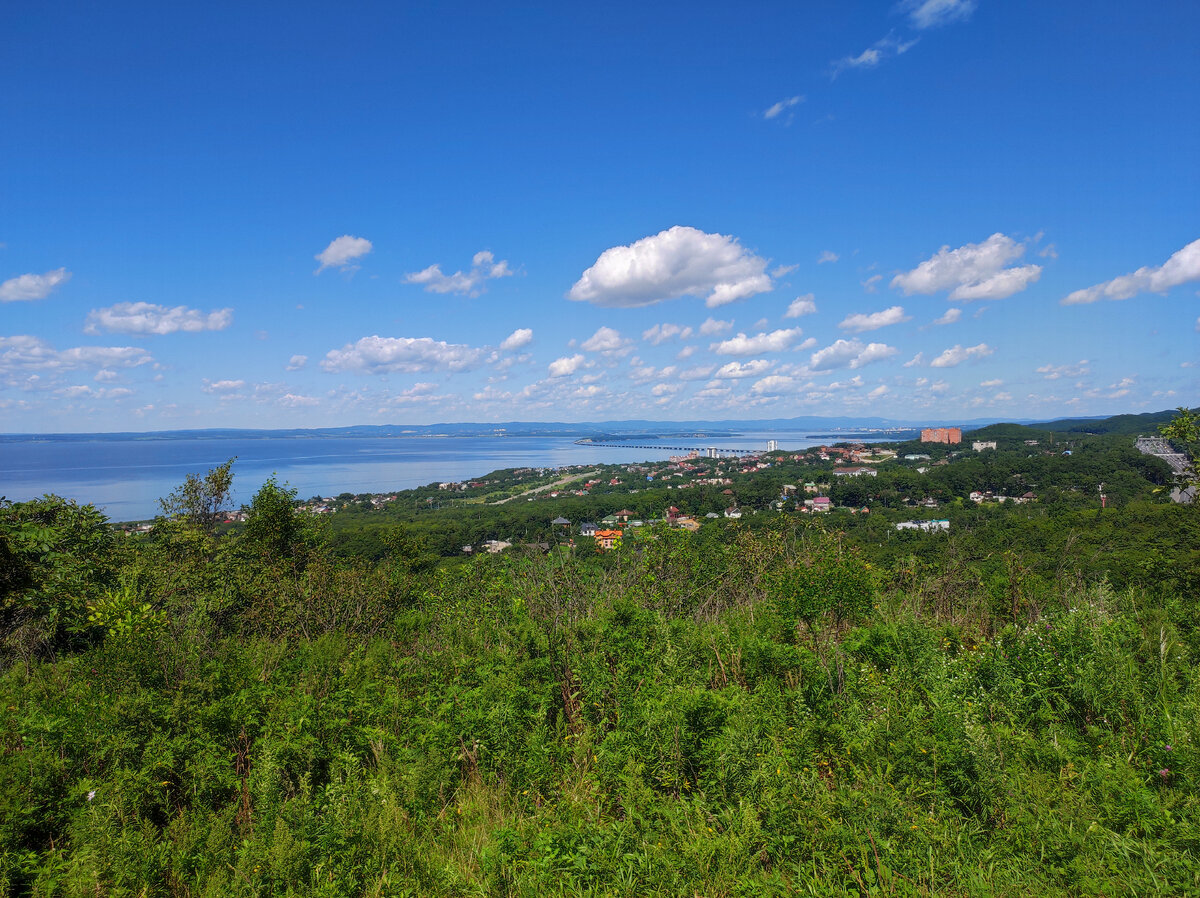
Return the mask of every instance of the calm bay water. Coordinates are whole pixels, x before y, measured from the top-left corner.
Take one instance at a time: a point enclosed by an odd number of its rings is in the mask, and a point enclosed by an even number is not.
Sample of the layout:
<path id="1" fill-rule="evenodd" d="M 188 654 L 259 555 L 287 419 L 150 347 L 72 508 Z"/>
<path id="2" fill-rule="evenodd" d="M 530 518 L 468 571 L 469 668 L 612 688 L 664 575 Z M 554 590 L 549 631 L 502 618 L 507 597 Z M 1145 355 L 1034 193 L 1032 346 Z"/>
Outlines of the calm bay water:
<path id="1" fill-rule="evenodd" d="M 158 499 L 171 493 L 189 473 L 201 474 L 235 456 L 233 503 L 246 503 L 273 472 L 297 490 L 300 497 L 336 495 L 343 492 L 372 493 L 411 488 L 433 482 L 472 479 L 501 468 L 632 462 L 666 459 L 678 449 L 634 449 L 575 444 L 570 437 L 398 437 L 117 440 L 70 441 L 38 440 L 0 442 L 0 495 L 21 502 L 49 493 L 97 505 L 114 521 L 151 518 L 158 510 Z M 835 441 L 829 437 L 814 440 L 799 432 L 750 433 L 724 438 L 666 439 L 671 446 L 765 449 L 767 439 L 777 439 L 781 449 L 798 449 Z M 655 441 L 643 438 L 637 442 L 651 446 Z"/>

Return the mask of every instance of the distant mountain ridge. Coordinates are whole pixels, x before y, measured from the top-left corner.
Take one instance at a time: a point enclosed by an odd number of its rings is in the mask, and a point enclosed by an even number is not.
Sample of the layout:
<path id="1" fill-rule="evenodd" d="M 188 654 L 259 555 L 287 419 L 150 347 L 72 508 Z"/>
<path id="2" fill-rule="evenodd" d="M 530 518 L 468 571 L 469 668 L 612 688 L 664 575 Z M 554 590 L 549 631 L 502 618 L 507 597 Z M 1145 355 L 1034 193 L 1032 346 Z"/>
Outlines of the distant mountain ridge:
<path id="1" fill-rule="evenodd" d="M 142 432 L 26 434 L 0 434 L 0 443 L 36 440 L 63 442 L 103 440 L 308 439 L 357 437 L 482 436 L 512 437 L 535 436 L 592 437 L 678 435 L 684 432 L 718 432 L 775 430 L 811 432 L 822 435 L 845 430 L 848 436 L 883 429 L 912 430 L 936 426 L 957 426 L 971 432 L 995 424 L 1018 424 L 1037 430 L 1070 433 L 1127 433 L 1156 432 L 1158 424 L 1168 421 L 1176 414 L 1174 409 L 1151 413 L 1060 419 L 1048 422 L 990 418 L 962 419 L 940 418 L 915 421 L 881 417 L 803 416 L 788 418 L 661 421 L 630 419 L 594 422 L 527 422 L 517 421 L 490 423 L 468 422 L 421 425 L 389 424 L 318 428 L 261 429 L 221 428 Z"/>

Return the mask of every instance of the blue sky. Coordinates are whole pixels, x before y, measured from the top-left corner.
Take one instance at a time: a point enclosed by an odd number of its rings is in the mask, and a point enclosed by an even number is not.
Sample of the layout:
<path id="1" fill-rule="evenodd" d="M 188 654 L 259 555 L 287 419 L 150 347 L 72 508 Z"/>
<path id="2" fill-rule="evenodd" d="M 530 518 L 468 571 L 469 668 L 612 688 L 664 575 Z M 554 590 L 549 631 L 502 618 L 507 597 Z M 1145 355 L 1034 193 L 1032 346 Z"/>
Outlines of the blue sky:
<path id="1" fill-rule="evenodd" d="M 1122 413 L 1196 404 L 1200 370 L 1200 4 L 967 0 L 829 3 L 522 4 L 516 12 L 488 4 L 41 4 L 8 18 L 0 75 L 0 432 L 53 432 L 457 421 L 743 418 L 852 414 L 935 421 Z"/>

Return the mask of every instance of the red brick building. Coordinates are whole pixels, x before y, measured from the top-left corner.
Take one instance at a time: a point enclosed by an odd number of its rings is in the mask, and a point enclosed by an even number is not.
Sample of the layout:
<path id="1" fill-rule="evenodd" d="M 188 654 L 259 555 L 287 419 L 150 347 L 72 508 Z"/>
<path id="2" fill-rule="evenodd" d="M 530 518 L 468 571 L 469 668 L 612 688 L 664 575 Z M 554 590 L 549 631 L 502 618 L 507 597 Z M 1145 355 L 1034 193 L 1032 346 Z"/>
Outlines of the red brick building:
<path id="1" fill-rule="evenodd" d="M 926 443 L 936 443 L 957 444 L 961 443 L 962 437 L 962 433 L 960 428 L 926 428 L 921 431 L 921 442 Z"/>

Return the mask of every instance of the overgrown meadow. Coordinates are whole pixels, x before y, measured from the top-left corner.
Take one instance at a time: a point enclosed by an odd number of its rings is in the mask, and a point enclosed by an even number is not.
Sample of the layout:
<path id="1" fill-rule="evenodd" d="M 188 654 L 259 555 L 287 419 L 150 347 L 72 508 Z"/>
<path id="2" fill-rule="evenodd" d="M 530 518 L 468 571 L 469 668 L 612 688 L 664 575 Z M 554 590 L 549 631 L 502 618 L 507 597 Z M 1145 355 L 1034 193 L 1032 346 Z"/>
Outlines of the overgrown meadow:
<path id="1" fill-rule="evenodd" d="M 272 482 L 258 494 L 243 532 L 220 534 L 204 481 L 194 481 L 144 545 L 116 535 L 94 510 L 53 499 L 0 507 L 0 589 L 5 662 L 0 678 L 0 890 L 11 895 L 514 895 L 1182 895 L 1200 892 L 1200 701 L 1193 661 L 1200 653 L 1196 556 L 1166 584 L 1113 585 L 1102 575 L 1065 576 L 1082 563 L 1068 554 L 1038 561 L 975 552 L 937 569 L 904 555 L 874 561 L 839 534 L 784 514 L 754 531 L 732 525 L 696 535 L 652 527 L 605 557 L 579 557 L 563 548 L 441 565 L 398 530 L 382 563 L 333 560 L 312 521 L 293 513 L 290 493 Z M 1164 528 L 1195 533 L 1194 508 L 1157 516 Z"/>

